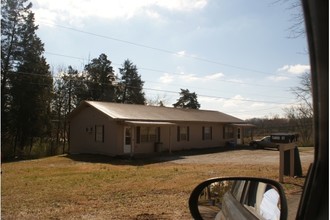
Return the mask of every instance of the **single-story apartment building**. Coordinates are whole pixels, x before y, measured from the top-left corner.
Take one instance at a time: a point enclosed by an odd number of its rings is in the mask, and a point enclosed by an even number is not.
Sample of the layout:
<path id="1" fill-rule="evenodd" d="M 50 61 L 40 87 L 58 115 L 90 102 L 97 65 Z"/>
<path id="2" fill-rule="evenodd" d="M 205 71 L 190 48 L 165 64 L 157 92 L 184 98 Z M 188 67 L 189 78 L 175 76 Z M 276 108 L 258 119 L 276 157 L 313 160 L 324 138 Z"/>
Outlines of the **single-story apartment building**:
<path id="1" fill-rule="evenodd" d="M 152 106 L 93 101 L 84 101 L 69 115 L 70 131 L 69 137 L 70 141 L 69 152 L 72 154 L 87 153 L 108 155 L 112 156 L 121 155 L 126 155 L 145 154 L 157 152 L 169 152 L 187 149 L 202 148 L 207 148 L 221 146 L 225 146 L 226 141 L 231 141 L 241 145 L 243 138 L 243 130 L 246 125 L 243 120 L 217 111 L 175 108 L 167 107 Z"/>

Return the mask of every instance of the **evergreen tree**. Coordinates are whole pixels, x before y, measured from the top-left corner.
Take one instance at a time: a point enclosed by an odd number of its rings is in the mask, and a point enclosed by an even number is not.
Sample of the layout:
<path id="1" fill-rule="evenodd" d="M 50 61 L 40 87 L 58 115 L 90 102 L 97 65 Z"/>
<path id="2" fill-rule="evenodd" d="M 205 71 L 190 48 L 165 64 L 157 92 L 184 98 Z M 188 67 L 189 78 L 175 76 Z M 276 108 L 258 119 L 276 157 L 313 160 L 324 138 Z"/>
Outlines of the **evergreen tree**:
<path id="1" fill-rule="evenodd" d="M 17 67 L 22 59 L 22 52 L 24 49 L 21 43 L 22 39 L 24 22 L 27 16 L 26 15 L 32 6 L 31 4 L 26 4 L 26 0 L 16 1 L 5 0 L 1 0 L 1 127 L 2 143 L 8 139 L 10 134 L 9 131 L 10 120 L 9 113 L 11 104 L 10 101 L 11 100 L 9 75 L 17 71 Z"/>
<path id="2" fill-rule="evenodd" d="M 190 93 L 188 89 L 182 89 L 181 88 L 180 97 L 177 101 L 177 102 L 172 105 L 176 108 L 185 108 L 194 109 L 198 109 L 200 108 L 200 104 L 199 104 L 197 99 L 197 95 L 195 92 L 191 93 Z"/>
<path id="3" fill-rule="evenodd" d="M 44 45 L 35 33 L 38 27 L 34 23 L 34 15 L 31 11 L 32 4 L 25 1 L 27 0 L 2 0 L 2 17 L 1 22 L 2 26 L 1 35 L 2 48 L 1 67 L 2 68 L 1 75 L 2 85 L 1 89 L 6 97 L 2 97 L 2 108 L 2 116 L 6 114 L 6 130 L 8 134 L 14 138 L 14 152 L 18 145 L 22 151 L 28 145 L 32 147 L 34 137 L 42 137 L 49 136 L 50 132 L 50 107 L 52 91 L 52 78 L 49 71 L 49 67 L 45 59 L 42 55 L 44 51 Z"/>
<path id="4" fill-rule="evenodd" d="M 138 104 L 145 104 L 146 102 L 145 95 L 143 91 L 143 89 L 144 81 L 141 80 L 141 76 L 138 73 L 137 67 L 128 59 L 123 62 L 122 68 L 119 68 L 120 73 L 121 75 L 121 79 L 119 83 L 118 90 L 118 96 L 119 102 L 123 103 Z"/>
<path id="5" fill-rule="evenodd" d="M 111 61 L 106 58 L 108 57 L 104 54 L 102 54 L 98 58 L 93 59 L 90 63 L 85 66 L 86 76 L 86 82 L 88 89 L 89 94 L 87 95 L 86 99 L 101 101 L 111 101 L 109 102 L 115 101 L 115 91 L 114 87 L 115 77 L 113 69 L 111 65 Z"/>

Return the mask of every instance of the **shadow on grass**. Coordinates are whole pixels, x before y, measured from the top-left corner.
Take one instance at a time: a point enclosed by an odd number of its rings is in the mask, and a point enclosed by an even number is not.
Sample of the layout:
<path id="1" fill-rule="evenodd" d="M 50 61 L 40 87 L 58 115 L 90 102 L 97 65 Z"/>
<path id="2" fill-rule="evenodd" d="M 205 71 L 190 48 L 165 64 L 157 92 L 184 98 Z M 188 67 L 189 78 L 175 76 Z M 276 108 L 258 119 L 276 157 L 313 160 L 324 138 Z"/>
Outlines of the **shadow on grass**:
<path id="1" fill-rule="evenodd" d="M 64 156 L 72 160 L 76 161 L 92 163 L 103 163 L 115 165 L 127 165 L 140 166 L 150 164 L 168 162 L 183 159 L 187 156 L 200 155 L 218 153 L 231 151 L 246 150 L 257 150 L 249 146 L 238 146 L 234 147 L 217 147 L 202 149 L 194 149 L 177 151 L 171 152 L 173 153 L 166 152 L 147 154 L 136 154 L 132 157 L 128 155 L 120 156 L 115 156 L 115 157 L 103 155 L 87 154 L 77 154 L 71 155 L 69 154 Z"/>

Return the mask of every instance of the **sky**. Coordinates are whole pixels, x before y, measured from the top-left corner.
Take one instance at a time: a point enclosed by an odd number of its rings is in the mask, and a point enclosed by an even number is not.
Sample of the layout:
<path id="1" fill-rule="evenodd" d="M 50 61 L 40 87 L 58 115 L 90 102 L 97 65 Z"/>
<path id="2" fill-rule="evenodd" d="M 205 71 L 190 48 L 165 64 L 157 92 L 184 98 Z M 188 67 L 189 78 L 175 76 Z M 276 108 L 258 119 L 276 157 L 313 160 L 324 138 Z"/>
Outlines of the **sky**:
<path id="1" fill-rule="evenodd" d="M 111 62 L 116 74 L 127 58 L 138 68 L 138 72 L 144 82 L 144 91 L 148 100 L 162 99 L 166 106 L 170 106 L 178 100 L 180 89 L 186 89 L 197 94 L 201 109 L 219 111 L 243 119 L 285 116 L 284 109 L 298 103 L 290 89 L 299 85 L 299 76 L 310 70 L 306 38 L 289 38 L 289 29 L 292 24 L 292 15 L 294 11 L 288 9 L 289 5 L 271 0 L 122 0 L 32 0 L 33 6 L 32 10 L 35 14 L 35 22 L 39 27 L 37 34 L 44 44 L 46 58 L 54 75 L 70 65 L 80 71 L 93 59 L 104 53 Z"/>

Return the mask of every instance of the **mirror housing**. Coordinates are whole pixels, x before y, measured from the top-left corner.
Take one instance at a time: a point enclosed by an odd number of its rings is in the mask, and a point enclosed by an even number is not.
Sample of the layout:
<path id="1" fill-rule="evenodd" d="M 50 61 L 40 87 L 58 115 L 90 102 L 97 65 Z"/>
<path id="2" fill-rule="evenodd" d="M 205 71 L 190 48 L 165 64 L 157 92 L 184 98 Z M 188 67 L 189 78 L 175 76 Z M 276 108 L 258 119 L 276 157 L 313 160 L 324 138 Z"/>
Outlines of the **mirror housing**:
<path id="1" fill-rule="evenodd" d="M 248 177 L 226 177 L 224 178 L 215 178 L 209 179 L 199 184 L 192 192 L 189 199 L 189 207 L 192 217 L 196 220 L 214 219 L 218 220 L 227 219 L 280 219 L 282 220 L 287 219 L 287 203 L 284 191 L 281 185 L 277 181 L 262 178 Z M 274 218 L 270 218 L 271 215 Z"/>

